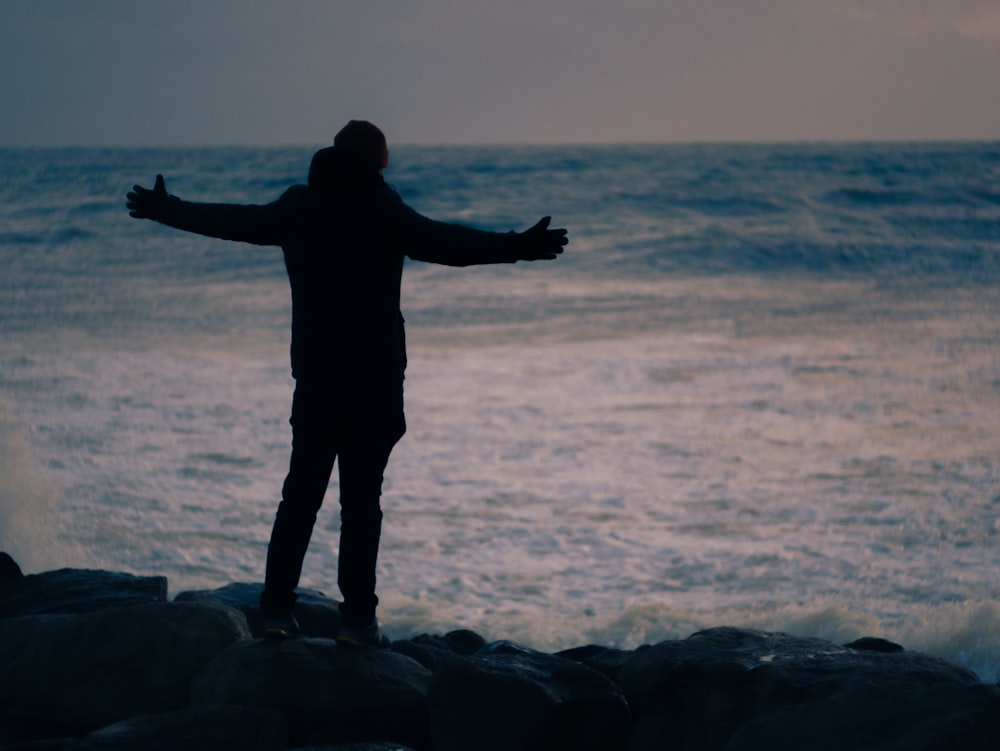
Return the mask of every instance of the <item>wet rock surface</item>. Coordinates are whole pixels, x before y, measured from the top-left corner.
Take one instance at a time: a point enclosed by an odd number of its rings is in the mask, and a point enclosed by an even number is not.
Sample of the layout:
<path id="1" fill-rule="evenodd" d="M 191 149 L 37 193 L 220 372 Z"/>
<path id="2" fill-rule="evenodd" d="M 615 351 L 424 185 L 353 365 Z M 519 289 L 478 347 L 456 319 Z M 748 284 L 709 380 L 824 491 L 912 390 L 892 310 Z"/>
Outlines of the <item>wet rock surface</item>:
<path id="1" fill-rule="evenodd" d="M 263 621 L 259 606 L 260 595 L 263 590 L 263 584 L 239 582 L 229 584 L 213 590 L 182 591 L 174 598 L 174 602 L 195 602 L 220 604 L 235 608 L 244 614 L 252 635 L 256 638 L 263 634 Z M 303 635 L 315 637 L 335 638 L 340 628 L 340 617 L 338 603 L 315 590 L 300 588 L 295 591 L 298 598 L 295 609 L 295 616 Z"/>
<path id="2" fill-rule="evenodd" d="M 5 554 L 0 554 L 6 557 L 0 560 L 0 618 L 24 615 L 91 612 L 112 607 L 163 602 L 167 600 L 167 579 L 161 576 L 142 577 L 124 573 L 82 569 L 64 569 L 24 576 L 15 562 Z"/>
<path id="3" fill-rule="evenodd" d="M 506 641 L 487 643 L 480 635 L 464 630 L 397 641 L 390 650 L 341 647 L 332 638 L 340 624 L 336 601 L 303 589 L 297 613 L 306 635 L 282 641 L 259 640 L 258 584 L 237 584 L 167 600 L 165 579 L 69 569 L 24 577 L 13 560 L 0 554 L 0 748 L 21 751 L 149 749 L 324 749 L 330 751 L 440 751 L 510 749 L 735 751 L 838 748 L 907 751 L 947 748 L 994 749 L 1000 740 L 1000 687 L 982 684 L 972 672 L 873 636 L 843 646 L 815 639 L 734 628 L 717 628 L 629 651 L 589 644 L 549 655 Z"/>

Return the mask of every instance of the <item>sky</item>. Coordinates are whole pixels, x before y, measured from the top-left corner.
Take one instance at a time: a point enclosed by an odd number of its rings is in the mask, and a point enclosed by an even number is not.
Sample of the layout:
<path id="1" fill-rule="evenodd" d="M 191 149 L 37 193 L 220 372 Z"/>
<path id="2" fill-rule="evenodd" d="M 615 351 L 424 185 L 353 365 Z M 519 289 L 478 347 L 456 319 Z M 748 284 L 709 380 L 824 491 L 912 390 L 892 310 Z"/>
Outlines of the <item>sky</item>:
<path id="1" fill-rule="evenodd" d="M 380 124 L 392 143 L 435 144 L 1000 139 L 1000 0 L 280 0 L 0 0 L 0 146 L 269 145 L 326 144 L 349 118 L 367 119 Z"/>

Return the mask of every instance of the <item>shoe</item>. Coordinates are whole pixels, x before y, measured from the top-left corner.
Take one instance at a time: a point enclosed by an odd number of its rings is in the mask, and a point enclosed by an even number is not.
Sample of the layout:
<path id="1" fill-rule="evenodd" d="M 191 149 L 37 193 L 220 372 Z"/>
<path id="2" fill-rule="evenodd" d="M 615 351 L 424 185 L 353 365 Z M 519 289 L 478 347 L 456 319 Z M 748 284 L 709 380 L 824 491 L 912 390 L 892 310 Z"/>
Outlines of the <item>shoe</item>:
<path id="1" fill-rule="evenodd" d="M 263 637 L 270 639 L 285 639 L 299 634 L 299 625 L 293 615 L 289 613 L 281 615 L 271 615 L 265 614 L 263 617 L 264 622 Z"/>
<path id="2" fill-rule="evenodd" d="M 337 644 L 345 646 L 363 646 L 379 648 L 388 648 L 391 644 L 391 640 L 382 633 L 377 618 L 374 618 L 370 624 L 362 627 L 342 626 L 336 638 Z"/>

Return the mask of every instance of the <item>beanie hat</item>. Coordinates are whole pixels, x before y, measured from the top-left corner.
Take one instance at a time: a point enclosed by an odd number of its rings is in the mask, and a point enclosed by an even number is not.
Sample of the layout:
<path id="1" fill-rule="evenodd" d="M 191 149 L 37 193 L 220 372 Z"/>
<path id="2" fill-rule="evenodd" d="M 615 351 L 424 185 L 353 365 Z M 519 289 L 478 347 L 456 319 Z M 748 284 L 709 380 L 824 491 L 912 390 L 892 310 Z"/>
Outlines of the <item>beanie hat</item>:
<path id="1" fill-rule="evenodd" d="M 352 120 L 337 133 L 334 139 L 334 146 L 338 149 L 348 152 L 362 165 L 378 170 L 383 168 L 386 164 L 388 156 L 387 142 L 381 130 L 370 122 L 361 120 Z"/>

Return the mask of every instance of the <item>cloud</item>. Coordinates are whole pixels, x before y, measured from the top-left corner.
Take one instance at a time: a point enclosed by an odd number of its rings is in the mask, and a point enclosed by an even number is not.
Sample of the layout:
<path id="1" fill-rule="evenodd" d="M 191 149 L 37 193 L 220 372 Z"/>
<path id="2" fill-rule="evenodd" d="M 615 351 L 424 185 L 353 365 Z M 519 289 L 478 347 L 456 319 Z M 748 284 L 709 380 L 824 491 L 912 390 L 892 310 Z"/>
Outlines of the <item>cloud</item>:
<path id="1" fill-rule="evenodd" d="M 963 35 L 974 38 L 990 39 L 996 41 L 1000 41 L 1000 8 L 994 9 L 985 9 L 978 13 L 972 14 L 966 19 L 960 21 L 955 25 Z"/>
<path id="2" fill-rule="evenodd" d="M 906 36 L 922 36 L 943 29 L 952 29 L 966 37 L 1000 41 L 1000 8 L 995 0 L 819 0 L 840 14 L 852 20 L 877 26 L 885 31 Z"/>

